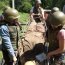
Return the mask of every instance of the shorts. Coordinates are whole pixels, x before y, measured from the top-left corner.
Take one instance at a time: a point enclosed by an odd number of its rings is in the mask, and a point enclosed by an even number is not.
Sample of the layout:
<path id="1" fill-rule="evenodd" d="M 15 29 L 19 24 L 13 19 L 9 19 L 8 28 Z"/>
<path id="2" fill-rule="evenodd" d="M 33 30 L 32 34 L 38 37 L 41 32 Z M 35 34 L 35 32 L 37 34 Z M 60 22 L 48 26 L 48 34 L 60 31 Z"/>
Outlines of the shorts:
<path id="1" fill-rule="evenodd" d="M 65 53 L 62 53 L 59 59 L 59 61 L 60 61 L 65 64 Z"/>

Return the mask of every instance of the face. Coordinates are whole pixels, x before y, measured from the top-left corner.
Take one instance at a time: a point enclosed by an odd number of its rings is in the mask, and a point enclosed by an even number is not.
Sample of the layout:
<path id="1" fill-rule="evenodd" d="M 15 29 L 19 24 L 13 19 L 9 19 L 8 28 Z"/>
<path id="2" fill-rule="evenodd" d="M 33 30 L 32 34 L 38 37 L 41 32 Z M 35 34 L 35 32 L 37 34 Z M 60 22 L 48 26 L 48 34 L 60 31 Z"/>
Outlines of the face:
<path id="1" fill-rule="evenodd" d="M 13 22 L 18 22 L 18 18 L 14 19 L 10 19 L 10 20 L 13 24 Z"/>
<path id="2" fill-rule="evenodd" d="M 6 17 L 5 18 L 6 21 L 11 23 L 18 22 L 18 18 L 15 19 Z"/>
<path id="3" fill-rule="evenodd" d="M 35 6 L 38 7 L 40 7 L 40 3 L 36 2 L 35 1 Z"/>

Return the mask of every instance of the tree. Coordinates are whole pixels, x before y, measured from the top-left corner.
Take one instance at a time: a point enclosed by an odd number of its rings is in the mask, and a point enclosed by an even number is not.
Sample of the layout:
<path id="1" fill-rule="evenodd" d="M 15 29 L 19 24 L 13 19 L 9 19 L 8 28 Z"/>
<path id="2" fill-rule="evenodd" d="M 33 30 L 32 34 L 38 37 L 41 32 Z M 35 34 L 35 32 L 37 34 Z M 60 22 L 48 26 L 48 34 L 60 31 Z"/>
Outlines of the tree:
<path id="1" fill-rule="evenodd" d="M 32 6 L 31 1 L 32 0 L 15 0 L 15 4 L 16 10 L 17 8 L 20 12 L 24 11 L 25 12 L 29 12 Z"/>
<path id="2" fill-rule="evenodd" d="M 29 12 L 29 11 L 32 6 L 33 5 L 34 5 L 35 0 L 15 0 L 15 8 L 20 11 L 23 12 L 21 11 L 28 12 Z M 65 0 L 41 0 L 42 4 L 42 7 L 46 9 L 51 9 L 56 6 L 60 8 L 62 11 L 62 9 L 65 4 Z M 4 4 L 4 7 L 6 5 L 10 5 L 11 7 L 12 3 L 11 1 L 13 0 L 0 0 L 0 9 L 2 9 Z"/>

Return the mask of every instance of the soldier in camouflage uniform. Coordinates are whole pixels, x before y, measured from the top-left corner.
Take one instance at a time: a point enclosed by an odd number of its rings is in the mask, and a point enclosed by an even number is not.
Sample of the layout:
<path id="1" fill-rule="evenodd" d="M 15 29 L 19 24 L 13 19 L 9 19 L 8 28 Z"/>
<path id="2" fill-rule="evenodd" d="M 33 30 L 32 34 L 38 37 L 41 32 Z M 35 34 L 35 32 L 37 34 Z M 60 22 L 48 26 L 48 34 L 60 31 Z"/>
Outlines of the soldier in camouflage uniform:
<path id="1" fill-rule="evenodd" d="M 49 20 L 51 27 L 52 28 L 48 28 L 48 36 L 49 48 L 49 52 L 47 56 L 49 58 L 54 57 L 55 61 L 55 63 L 56 65 L 60 65 L 64 63 L 65 65 L 65 17 L 64 13 L 60 11 L 57 11 L 53 13 L 52 14 L 50 17 L 50 22 Z"/>
<path id="2" fill-rule="evenodd" d="M 8 65 L 13 65 L 13 62 L 16 62 L 17 59 L 15 55 L 14 50 L 11 43 L 12 43 L 10 37 L 9 30 L 9 26 L 12 25 L 17 25 L 19 23 L 17 23 L 19 15 L 18 11 L 15 9 L 9 8 L 11 7 L 6 7 L 3 11 L 2 16 L 0 16 L 1 17 L 0 20 L 0 34 L 2 38 L 2 47 L 3 57 L 5 61 L 5 64 Z"/>
<path id="3" fill-rule="evenodd" d="M 38 21 L 42 20 L 43 22 L 45 19 L 44 14 L 44 10 L 41 6 L 41 0 L 35 0 L 35 4 L 33 8 L 32 6 L 32 9 L 30 11 L 30 16 L 32 18 L 30 18 L 32 22 L 34 20 L 38 22 Z"/>
<path id="4" fill-rule="evenodd" d="M 36 18 L 36 17 L 38 17 L 39 14 L 42 14 L 37 11 L 38 9 L 36 7 L 33 7 L 33 12 L 31 11 L 31 16 L 30 17 L 31 17 L 31 23 L 29 25 L 27 30 L 26 33 L 24 34 L 24 37 L 18 45 L 20 45 L 18 46 L 19 56 L 20 57 L 20 61 L 22 65 L 28 65 L 29 64 L 30 65 L 30 62 L 31 64 L 36 64 L 37 65 L 37 63 L 36 62 L 38 62 L 36 58 L 36 55 L 41 54 L 44 51 L 44 43 L 45 43 L 45 33 L 46 33 L 46 28 L 45 28 L 45 20 L 44 20 L 44 15 L 43 17 L 42 20 L 40 18 Z M 39 5 L 41 4 L 40 0 L 35 0 L 35 4 L 38 6 L 42 9 Z M 43 11 L 43 14 L 44 14 L 44 11 Z M 29 61 L 31 61 L 29 62 Z M 36 9 L 37 9 L 37 10 Z M 38 13 L 39 13 L 39 14 Z M 37 15 L 36 15 L 37 14 Z M 35 18 L 36 18 L 36 19 Z M 41 63 L 40 64 L 41 64 Z"/>

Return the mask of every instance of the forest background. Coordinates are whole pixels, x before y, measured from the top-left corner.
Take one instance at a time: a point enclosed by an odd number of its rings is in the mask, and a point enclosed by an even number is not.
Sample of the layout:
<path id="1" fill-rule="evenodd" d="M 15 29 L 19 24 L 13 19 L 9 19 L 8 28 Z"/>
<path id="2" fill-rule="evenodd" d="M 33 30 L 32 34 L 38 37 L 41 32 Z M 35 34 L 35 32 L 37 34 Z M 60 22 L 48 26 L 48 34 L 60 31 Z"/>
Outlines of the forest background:
<path id="1" fill-rule="evenodd" d="M 20 20 L 21 22 L 25 22 L 29 21 L 29 16 L 30 8 L 31 10 L 32 6 L 34 6 L 34 4 L 35 0 L 14 0 L 15 4 L 14 2 L 15 6 L 15 10 L 16 8 L 20 13 L 21 17 Z M 65 5 L 65 0 L 41 0 L 42 4 L 40 5 L 44 8 L 42 9 L 52 9 L 54 7 L 59 7 L 60 9 L 61 10 L 62 10 L 64 5 Z M 4 7 L 5 6 L 11 6 L 12 8 L 12 0 L 0 0 L 0 12 L 2 12 L 2 10 Z"/>

